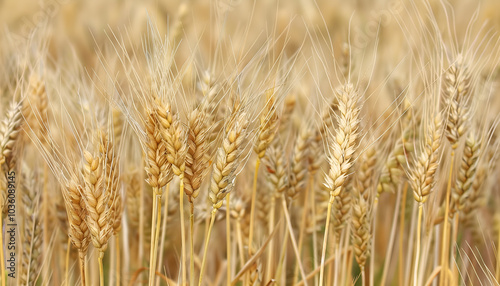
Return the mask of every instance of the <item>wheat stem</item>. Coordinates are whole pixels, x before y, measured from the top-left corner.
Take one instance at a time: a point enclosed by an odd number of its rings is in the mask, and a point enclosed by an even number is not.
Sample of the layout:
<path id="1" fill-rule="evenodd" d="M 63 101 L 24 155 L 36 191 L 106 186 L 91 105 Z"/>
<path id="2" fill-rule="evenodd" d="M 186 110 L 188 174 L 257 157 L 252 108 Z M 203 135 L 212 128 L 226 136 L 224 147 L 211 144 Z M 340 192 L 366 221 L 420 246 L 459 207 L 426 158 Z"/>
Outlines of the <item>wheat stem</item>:
<path id="1" fill-rule="evenodd" d="M 404 243 L 405 218 L 406 204 L 406 198 L 407 196 L 408 184 L 406 183 L 403 191 L 402 206 L 400 223 L 399 242 L 399 281 L 400 285 L 403 285 L 404 275 L 403 267 L 404 257 L 403 245 Z"/>
<path id="2" fill-rule="evenodd" d="M 365 275 L 366 270 L 363 268 L 362 270 L 361 268 L 362 283 L 362 285 L 366 285 L 366 273 Z"/>
<path id="3" fill-rule="evenodd" d="M 154 284 L 156 264 L 157 241 L 156 237 L 160 227 L 159 223 L 161 219 L 161 209 L 159 206 L 161 203 L 161 195 L 157 187 L 154 187 L 153 190 L 154 194 L 153 201 L 152 217 L 151 230 L 151 240 L 149 276 L 149 286 L 153 286 Z M 160 212 L 160 217 L 158 217 L 158 212 Z"/>
<path id="4" fill-rule="evenodd" d="M 395 237 L 397 226 L 397 224 L 400 212 L 399 213 L 400 206 L 402 202 L 401 197 L 401 191 L 400 188 L 397 195 L 396 202 L 395 211 L 391 228 L 391 233 L 390 238 L 385 257 L 386 258 L 384 262 L 383 268 L 383 272 L 381 280 L 380 285 L 384 285 L 387 277 L 388 271 L 390 265 Z M 403 193 L 407 194 L 406 193 L 408 188 L 408 182 L 404 182 Z M 371 256 L 375 256 L 373 252 L 374 248 L 372 248 Z M 404 213 L 401 214 L 404 216 Z"/>
<path id="5" fill-rule="evenodd" d="M 71 245 L 71 238 L 68 238 L 67 248 L 65 258 L 65 285 L 69 285 L 69 260 Z"/>
<path id="6" fill-rule="evenodd" d="M 252 192 L 251 203 L 250 220 L 249 233 L 248 244 L 248 248 L 249 256 L 251 256 L 253 238 L 254 226 L 254 218 L 255 208 L 256 198 L 257 182 L 258 174 L 260 163 L 260 158 L 257 158 L 254 174 Z"/>
<path id="7" fill-rule="evenodd" d="M 230 194 L 229 192 L 226 196 L 226 234 L 227 260 L 227 268 L 226 272 L 227 278 L 227 285 L 230 285 L 231 281 L 231 243 L 230 222 Z"/>
<path id="8" fill-rule="evenodd" d="M 198 285 L 200 286 L 202 285 L 204 268 L 205 268 L 206 259 L 208 247 L 211 234 L 215 219 L 215 215 L 217 211 L 218 210 L 214 208 L 211 212 L 210 223 L 205 241 L 204 249 L 200 271 L 199 281 Z"/>
<path id="9" fill-rule="evenodd" d="M 497 247 L 496 266 L 496 270 L 495 275 L 496 281 L 500 281 L 500 231 L 497 235 Z"/>
<path id="10" fill-rule="evenodd" d="M 79 263 L 80 273 L 82 284 L 82 286 L 86 286 L 86 266 L 85 253 L 81 251 L 79 251 Z"/>
<path id="11" fill-rule="evenodd" d="M 313 190 L 310 195 L 311 195 L 311 206 L 312 214 L 311 214 L 313 219 L 312 221 L 312 225 L 313 233 L 312 231 L 313 251 L 313 269 L 316 269 L 318 264 L 317 259 L 317 255 L 318 251 L 317 246 L 317 241 L 316 220 L 316 205 L 315 198 L 314 194 L 315 194 L 314 190 Z M 318 285 L 318 278 L 315 274 L 314 279 L 314 285 Z M 313 176 L 314 177 L 312 173 L 311 176 Z"/>
<path id="12" fill-rule="evenodd" d="M 458 231 L 459 221 L 459 212 L 457 212 L 454 217 L 453 233 L 453 237 L 451 241 L 453 244 L 452 250 L 452 254 L 450 258 L 450 265 L 453 265 L 452 275 L 455 281 L 456 279 L 457 281 L 458 271 L 458 267 L 457 263 L 453 263 L 454 257 L 455 259 L 457 244 Z"/>
<path id="13" fill-rule="evenodd" d="M 379 198 L 377 195 L 374 200 L 373 211 L 374 215 L 373 216 L 374 218 L 372 224 L 373 233 L 371 247 L 370 268 L 369 280 L 370 286 L 373 286 L 374 280 L 374 269 L 375 261 L 374 263 L 375 249 L 376 228 L 377 216 L 376 218 L 378 207 Z"/>
<path id="14" fill-rule="evenodd" d="M 140 173 L 140 178 L 139 199 L 140 199 L 139 204 L 139 238 L 138 255 L 139 265 L 143 265 L 144 255 L 144 227 L 145 229 L 144 222 L 144 213 L 145 209 L 144 192 L 144 172 L 141 170 L 144 170 L 144 165 L 145 159 L 143 153 L 143 156 L 141 160 Z"/>
<path id="15" fill-rule="evenodd" d="M 167 183 L 166 188 L 166 192 L 164 210 L 164 215 L 161 228 L 161 239 L 159 251 L 159 256 L 157 268 L 157 272 L 161 273 L 162 267 L 161 262 L 162 264 L 164 252 L 164 246 L 166 239 L 166 233 L 168 221 L 168 217 L 169 195 L 169 189 L 170 183 Z M 156 285 L 159 285 L 160 279 L 160 277 L 156 277 Z"/>
<path id="16" fill-rule="evenodd" d="M 278 267 L 276 273 L 275 278 L 279 280 L 281 279 L 282 273 L 285 263 L 285 258 L 288 240 L 288 227 L 285 227 L 285 233 L 283 237 L 283 241 L 281 250 L 280 254 L 280 258 L 278 263 Z M 285 281 L 282 281 L 284 286 L 285 285 L 286 279 L 286 274 L 285 277 Z"/>
<path id="17" fill-rule="evenodd" d="M 115 235 L 116 253 L 116 276 L 116 285 L 118 286 L 122 285 L 120 284 L 121 272 L 121 265 L 120 260 L 121 262 L 120 247 L 120 243 L 119 234 L 117 234 Z"/>
<path id="18" fill-rule="evenodd" d="M 47 163 L 44 163 L 43 187 L 42 192 L 43 192 L 42 205 L 43 221 L 44 219 L 43 226 L 44 231 L 43 240 L 43 252 L 46 257 L 50 257 L 48 241 L 50 240 L 49 229 L 50 224 L 49 221 L 49 208 L 48 201 L 49 203 L 48 182 L 48 172 L 49 172 L 48 168 Z M 49 269 L 50 263 L 47 262 L 43 269 L 43 277 L 47 282 L 49 281 L 48 276 Z"/>
<path id="19" fill-rule="evenodd" d="M 237 238 L 238 248 L 240 259 L 240 267 L 243 267 L 245 263 L 243 262 L 245 261 L 244 252 L 243 237 L 241 227 L 241 222 L 239 218 L 238 217 L 236 224 Z"/>
<path id="20" fill-rule="evenodd" d="M 295 252 L 297 260 L 297 263 L 299 267 L 302 277 L 306 277 L 304 269 L 302 263 L 300 259 L 300 252 L 296 243 L 290 218 L 287 208 L 286 204 L 286 200 L 284 196 L 282 196 L 282 204 L 289 231 L 288 230 L 289 233 L 293 248 Z M 308 285 L 306 280 L 304 280 L 305 285 Z"/>
<path id="21" fill-rule="evenodd" d="M 184 211 L 184 202 L 183 204 L 184 196 L 184 176 L 183 172 L 182 172 L 179 177 L 180 181 L 179 190 L 180 190 L 179 195 L 180 213 L 181 235 L 181 240 L 182 262 L 181 266 L 182 272 L 182 285 L 186 285 L 187 280 L 186 263 L 186 247 L 185 232 Z"/>
<path id="22" fill-rule="evenodd" d="M 104 252 L 100 251 L 99 252 L 98 256 L 99 270 L 99 276 L 100 286 L 104 286 L 105 285 L 104 281 L 104 277 L 103 262 Z"/>
<path id="23" fill-rule="evenodd" d="M 265 281 L 269 281 L 271 278 L 273 265 L 273 261 L 274 247 L 273 239 L 272 237 L 269 243 L 266 272 L 266 277 Z M 275 213 L 276 203 L 276 199 L 275 195 L 272 195 L 270 205 L 270 216 L 268 226 L 268 230 L 269 236 L 274 230 Z"/>
<path id="24" fill-rule="evenodd" d="M 4 246 L 3 235 L 3 215 L 4 214 L 0 213 L 0 256 L 1 262 L 0 260 L 1 273 L 2 277 L 1 278 L 1 282 L 2 286 L 7 284 L 6 283 L 5 262 L 4 255 L 4 250 L 3 244 Z"/>
<path id="25" fill-rule="evenodd" d="M 331 195 L 328 204 L 327 212 L 327 216 L 325 226 L 325 230 L 323 242 L 321 258 L 320 271 L 319 285 L 323 285 L 324 270 L 325 262 L 326 251 L 327 247 L 328 237 L 329 227 L 332 208 L 333 203 L 335 199 L 335 196 Z"/>
<path id="26" fill-rule="evenodd" d="M 441 254 L 441 266 L 444 271 L 448 271 L 447 261 L 448 253 L 447 249 L 448 247 L 448 223 L 450 198 L 452 178 L 453 167 L 455 156 L 455 152 L 453 149 L 451 152 L 451 158 L 449 174 L 447 188 L 445 198 L 445 209 L 443 229 L 442 239 L 442 243 L 441 245 L 442 249 Z M 447 275 L 440 275 L 439 286 L 443 286 L 446 285 L 447 279 Z"/>
<path id="27" fill-rule="evenodd" d="M 416 248 L 416 255 L 414 263 L 414 286 L 418 286 L 419 285 L 418 280 L 418 270 L 420 253 L 421 235 L 421 225 L 422 219 L 423 203 L 418 203 L 418 209 L 417 230 L 417 234 L 416 239 L 417 237 Z"/>
<path id="28" fill-rule="evenodd" d="M 194 285 L 195 281 L 194 266 L 194 204 L 192 201 L 190 204 L 190 285 Z"/>
<path id="29" fill-rule="evenodd" d="M 309 192 L 313 185 L 314 179 L 313 173 L 309 178 L 309 183 L 305 191 L 303 211 L 301 221 L 299 233 L 298 249 L 300 254 L 302 253 L 302 249 L 305 231 L 306 222 L 308 206 Z M 299 264 L 297 263 L 295 267 L 292 285 L 296 284 L 298 278 Z"/>

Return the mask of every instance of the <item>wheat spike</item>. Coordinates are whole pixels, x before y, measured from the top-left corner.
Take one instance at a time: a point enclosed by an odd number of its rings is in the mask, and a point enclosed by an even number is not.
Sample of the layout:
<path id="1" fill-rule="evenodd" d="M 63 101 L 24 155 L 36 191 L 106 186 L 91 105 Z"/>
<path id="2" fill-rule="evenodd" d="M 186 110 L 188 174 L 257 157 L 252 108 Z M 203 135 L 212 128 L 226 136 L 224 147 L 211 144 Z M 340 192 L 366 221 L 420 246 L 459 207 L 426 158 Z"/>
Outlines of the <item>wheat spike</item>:
<path id="1" fill-rule="evenodd" d="M 276 108 L 276 102 L 274 88 L 267 91 L 266 94 L 266 103 L 263 111 L 260 117 L 260 124 L 259 128 L 257 132 L 256 141 L 254 149 L 260 159 L 264 158 L 267 149 L 273 140 L 277 130 L 279 119 Z"/>
<path id="2" fill-rule="evenodd" d="M 159 125 L 155 111 L 149 111 L 147 115 L 146 126 L 147 139 L 146 146 L 146 165 L 145 169 L 148 177 L 146 181 L 151 187 L 159 191 L 169 182 L 170 182 L 173 176 L 171 165 L 167 160 L 166 149 L 165 143 L 161 140 L 161 135 L 159 131 Z"/>
<path id="3" fill-rule="evenodd" d="M 481 143 L 478 140 L 476 136 L 472 131 L 467 138 L 463 153 L 462 159 L 458 173 L 456 183 L 452 191 L 452 203 L 453 203 L 450 214 L 451 216 L 456 211 L 462 211 L 467 203 L 471 194 L 473 182 L 474 181 L 477 168 L 477 164 L 479 157 Z"/>
<path id="4" fill-rule="evenodd" d="M 337 114 L 338 128 L 334 137 L 330 144 L 331 151 L 329 157 L 330 169 L 325 179 L 325 185 L 333 198 L 339 195 L 352 165 L 352 157 L 356 149 L 356 142 L 358 134 L 360 106 L 358 105 L 359 97 L 358 92 L 351 83 L 345 85 L 337 91 L 339 115 Z"/>
<path id="5" fill-rule="evenodd" d="M 370 190 L 373 182 L 375 170 L 375 166 L 377 162 L 377 158 L 376 153 L 377 149 L 374 145 L 369 146 L 361 155 L 359 160 L 360 164 L 359 168 L 357 169 L 356 176 L 356 186 L 355 190 L 360 193 L 361 196 L 367 201 L 370 194 Z"/>
<path id="6" fill-rule="evenodd" d="M 0 125 L 0 163 L 4 172 L 13 169 L 15 162 L 14 153 L 15 145 L 21 129 L 22 117 L 21 107 L 18 103 L 12 102 L 6 116 Z"/>
<path id="7" fill-rule="evenodd" d="M 287 190 L 286 195 L 289 200 L 294 200 L 300 192 L 304 191 L 307 172 L 308 154 L 308 148 L 310 140 L 311 133 L 311 129 L 307 126 L 302 128 L 295 141 L 294 148 L 292 153 L 292 157 L 290 162 L 289 183 Z"/>
<path id="8" fill-rule="evenodd" d="M 99 143 L 99 152 L 104 160 L 105 168 L 104 172 L 105 176 L 104 187 L 106 191 L 110 193 L 110 196 L 108 200 L 108 207 L 111 218 L 111 223 L 113 230 L 113 234 L 117 234 L 121 229 L 121 224 L 123 209 L 122 197 L 120 192 L 121 188 L 120 172 L 118 163 L 119 159 L 117 152 L 111 138 L 103 133 L 102 133 L 100 142 Z"/>
<path id="9" fill-rule="evenodd" d="M 414 150 L 414 136 L 415 138 L 414 130 L 415 126 L 410 123 L 413 117 L 412 111 L 410 108 L 410 103 L 406 100 L 404 101 L 405 107 L 405 113 L 402 119 L 402 125 L 403 129 L 401 138 L 398 138 L 393 148 L 382 169 L 377 187 L 377 196 L 380 196 L 382 192 L 389 192 L 394 193 L 397 186 L 398 186 L 405 174 L 403 169 L 406 167 L 409 157 Z"/>
<path id="10" fill-rule="evenodd" d="M 423 204 L 428 198 L 434 184 L 434 175 L 439 164 L 439 148 L 441 144 L 442 130 L 441 131 L 442 118 L 439 112 L 429 124 L 425 138 L 425 143 L 422 152 L 417 157 L 417 161 L 414 167 L 410 170 L 409 178 L 414 194 L 414 198 L 418 203 Z"/>
<path id="11" fill-rule="evenodd" d="M 140 207 L 140 201 L 144 198 L 141 198 L 140 187 L 141 183 L 139 177 L 139 172 L 131 172 L 124 175 L 124 181 L 126 198 L 125 202 L 128 222 L 132 229 L 138 229 L 139 225 L 139 221 L 140 213 L 139 215 Z"/>
<path id="12" fill-rule="evenodd" d="M 85 207 L 87 211 L 86 222 L 89 229 L 94 247 L 101 252 L 106 251 L 108 240 L 112 233 L 112 215 L 108 206 L 109 202 L 113 194 L 105 186 L 106 176 L 104 168 L 105 168 L 105 163 L 101 157 L 93 155 L 89 152 L 85 150 L 84 155 L 85 162 L 84 169 L 85 186 L 84 195 Z"/>
<path id="13" fill-rule="evenodd" d="M 206 156 L 210 146 L 208 142 L 209 128 L 207 122 L 207 115 L 203 110 L 203 108 L 197 108 L 190 113 L 189 118 L 189 129 L 187 145 L 187 149 L 184 180 L 185 182 L 185 188 L 184 190 L 188 197 L 188 200 L 191 202 L 198 197 L 202 181 L 207 173 L 209 161 L 209 157 Z"/>
<path id="14" fill-rule="evenodd" d="M 351 237 L 353 246 L 354 254 L 356 261 L 360 267 L 363 273 L 367 259 L 370 255 L 371 243 L 371 213 L 368 202 L 361 196 L 356 199 L 353 205 L 352 210 L 352 218 L 351 222 L 352 228 Z"/>
<path id="15" fill-rule="evenodd" d="M 280 143 L 271 145 L 264 160 L 264 163 L 266 167 L 266 176 L 267 180 L 272 187 L 274 195 L 282 194 L 288 187 L 288 178 L 286 170 L 285 156 Z"/>
<path id="16" fill-rule="evenodd" d="M 446 124 L 445 134 L 453 149 L 458 148 L 458 142 L 462 135 L 466 132 L 469 115 L 469 110 L 468 106 L 471 94 L 471 75 L 465 63 L 462 55 L 459 55 L 454 63 L 449 68 L 446 72 L 444 80 L 445 84 L 444 90 L 445 104 L 449 109 Z"/>
<path id="17" fill-rule="evenodd" d="M 172 167 L 173 173 L 178 176 L 185 171 L 185 158 L 187 149 L 186 142 L 186 133 L 178 117 L 173 114 L 169 104 L 163 104 L 157 100 L 157 115 L 159 126 L 159 131 L 163 140 L 164 140 L 167 153 L 167 160 Z"/>
<path id="18" fill-rule="evenodd" d="M 248 124 L 245 113 L 240 113 L 230 125 L 231 125 L 223 139 L 222 146 L 218 148 L 213 168 L 209 195 L 209 199 L 214 209 L 218 209 L 222 206 L 224 198 L 233 186 L 239 159 L 242 151 L 242 144 L 246 136 L 245 132 Z"/>

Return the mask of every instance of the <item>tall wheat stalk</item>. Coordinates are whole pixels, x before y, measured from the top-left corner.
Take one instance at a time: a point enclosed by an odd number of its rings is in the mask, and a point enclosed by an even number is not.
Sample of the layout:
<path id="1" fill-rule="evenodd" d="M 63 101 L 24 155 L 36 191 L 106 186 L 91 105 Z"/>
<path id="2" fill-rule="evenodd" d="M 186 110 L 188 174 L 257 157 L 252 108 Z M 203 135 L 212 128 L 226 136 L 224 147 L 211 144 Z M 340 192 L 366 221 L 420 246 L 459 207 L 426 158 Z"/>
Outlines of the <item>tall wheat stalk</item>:
<path id="1" fill-rule="evenodd" d="M 230 124 L 226 130 L 226 133 L 221 147 L 218 148 L 212 172 L 209 196 L 209 199 L 212 204 L 212 208 L 208 232 L 205 238 L 204 251 L 202 260 L 198 285 L 201 286 L 203 281 L 203 273 L 206 261 L 209 240 L 213 226 L 217 210 L 222 206 L 226 194 L 231 191 L 236 176 L 236 172 L 239 162 L 242 149 L 242 144 L 246 136 L 246 130 L 248 125 L 247 116 L 244 112 L 234 115 L 234 122 L 230 122 Z M 238 112 L 236 108 L 234 112 Z"/>
<path id="2" fill-rule="evenodd" d="M 423 204 L 427 201 L 434 184 L 434 178 L 439 162 L 439 148 L 441 144 L 442 130 L 441 126 L 442 122 L 442 116 L 438 113 L 434 118 L 433 122 L 429 123 L 425 139 L 425 143 L 422 152 L 418 155 L 416 164 L 410 172 L 409 178 L 414 194 L 414 198 L 418 204 L 417 233 L 416 251 L 414 263 L 414 278 L 413 282 L 415 286 L 420 285 L 418 278 L 418 272 L 420 261 L 421 224 L 422 220 Z"/>
<path id="3" fill-rule="evenodd" d="M 325 185 L 329 191 L 330 197 L 328 202 L 327 215 L 327 219 L 325 225 L 325 232 L 323 242 L 321 258 L 319 284 L 323 285 L 324 270 L 325 258 L 328 240 L 328 235 L 332 206 L 335 199 L 343 189 L 345 180 L 352 165 L 352 157 L 356 149 L 355 143 L 358 136 L 359 119 L 360 107 L 359 102 L 360 96 L 358 92 L 351 83 L 347 83 L 336 92 L 339 104 L 339 115 L 337 116 L 338 128 L 334 137 L 330 142 L 329 147 L 331 151 L 329 157 L 330 169 L 325 179 Z"/>

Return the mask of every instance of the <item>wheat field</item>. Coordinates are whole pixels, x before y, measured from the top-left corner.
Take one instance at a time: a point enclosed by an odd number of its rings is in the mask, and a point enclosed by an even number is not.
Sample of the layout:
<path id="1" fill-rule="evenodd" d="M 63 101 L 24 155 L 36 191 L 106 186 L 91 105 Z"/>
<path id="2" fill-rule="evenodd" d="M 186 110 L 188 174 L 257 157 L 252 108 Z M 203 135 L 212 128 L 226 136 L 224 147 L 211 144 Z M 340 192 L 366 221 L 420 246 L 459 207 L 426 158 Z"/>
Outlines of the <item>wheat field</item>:
<path id="1" fill-rule="evenodd" d="M 82 1 L 78 0 L 0 1 L 0 164 L 2 171 L 0 178 L 0 285 L 314 285 L 406 285 L 411 286 L 500 285 L 500 191 L 498 182 L 500 99 L 500 3 L 496 0 L 355 0 L 283 0 L 279 1 L 211 0 Z"/>

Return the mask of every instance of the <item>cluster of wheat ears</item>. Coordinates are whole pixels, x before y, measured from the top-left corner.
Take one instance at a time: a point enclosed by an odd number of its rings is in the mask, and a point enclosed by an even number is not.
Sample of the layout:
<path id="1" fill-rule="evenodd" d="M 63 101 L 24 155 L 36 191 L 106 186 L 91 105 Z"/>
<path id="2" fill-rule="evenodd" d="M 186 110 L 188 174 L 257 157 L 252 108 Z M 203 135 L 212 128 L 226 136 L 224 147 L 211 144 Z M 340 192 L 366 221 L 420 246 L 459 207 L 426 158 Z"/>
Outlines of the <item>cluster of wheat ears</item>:
<path id="1" fill-rule="evenodd" d="M 117 14 L 129 11 L 142 15 L 124 26 L 116 25 L 88 31 L 78 40 L 65 34 L 61 20 L 90 12 L 83 3 L 62 3 L 47 21 L 20 35 L 15 24 L 0 34 L 0 100 L 2 108 L 0 131 L 0 207 L 2 211 L 0 238 L 1 285 L 417 285 L 498 285 L 500 280 L 500 218 L 498 176 L 499 130 L 500 39 L 495 21 L 487 23 L 481 9 L 472 10 L 460 1 L 388 1 L 349 3 L 322 1 L 217 1 L 210 3 L 198 0 L 146 7 L 135 4 L 108 4 Z M 16 221 L 15 250 L 9 248 L 11 218 Z M 16 256 L 15 268 L 7 259 Z"/>

